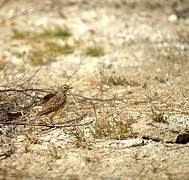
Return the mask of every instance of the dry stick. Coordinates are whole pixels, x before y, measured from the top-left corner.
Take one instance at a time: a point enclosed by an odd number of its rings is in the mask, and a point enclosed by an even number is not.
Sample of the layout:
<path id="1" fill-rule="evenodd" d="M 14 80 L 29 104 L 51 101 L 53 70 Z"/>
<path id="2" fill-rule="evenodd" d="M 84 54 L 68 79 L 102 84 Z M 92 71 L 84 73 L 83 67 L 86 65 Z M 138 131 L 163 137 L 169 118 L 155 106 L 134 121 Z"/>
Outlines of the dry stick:
<path id="1" fill-rule="evenodd" d="M 111 100 L 115 101 L 119 101 L 128 100 L 131 98 L 124 97 L 120 98 L 116 98 L 114 97 L 105 99 L 99 98 L 92 98 L 83 96 L 76 94 L 71 94 L 73 95 L 88 101 L 98 101 L 102 102 L 113 101 Z M 34 88 L 22 89 L 18 89 L 11 88 L 7 89 L 0 89 L 0 93 L 3 92 L 19 92 L 23 93 L 29 91 L 35 91 L 49 93 L 52 91 L 49 89 L 42 89 Z M 159 99 L 148 99 L 150 100 L 133 101 L 130 103 L 136 104 L 147 103 L 158 100 Z M 75 97 L 74 100 L 75 102 Z"/>
<path id="2" fill-rule="evenodd" d="M 27 9 L 23 9 L 21 10 L 16 12 L 16 11 L 9 17 L 6 19 L 3 20 L 13 20 L 22 15 L 26 15 L 28 12 L 28 10 Z M 6 0 L 5 1 L 6 3 Z"/>
<path id="3" fill-rule="evenodd" d="M 19 88 L 24 89 L 22 88 L 27 88 L 31 85 L 31 81 L 37 74 L 41 69 L 41 67 L 39 68 L 33 72 L 30 76 L 30 77 L 27 78 L 25 75 L 25 72 L 23 76 L 24 77 L 22 77 L 16 82 L 15 83 L 15 88 Z M 25 82 L 27 85 L 27 87 L 24 87 Z M 19 83 L 20 81 L 20 85 Z"/>
<path id="4" fill-rule="evenodd" d="M 41 127 L 56 128 L 62 128 L 66 127 L 79 126 L 89 125 L 90 123 L 91 122 L 84 124 L 75 124 L 61 125 L 59 124 L 55 125 L 41 124 L 33 124 L 19 123 L 5 122 L 0 122 L 0 124 L 5 125 L 14 125 L 19 126 L 34 127 Z"/>
<path id="5" fill-rule="evenodd" d="M 98 119 L 96 111 L 96 107 L 94 103 L 92 101 L 91 103 L 93 106 L 94 113 L 95 115 L 95 119 L 97 123 L 98 121 Z"/>
<path id="6" fill-rule="evenodd" d="M 52 92 L 50 90 L 46 89 L 35 89 L 37 88 L 33 89 L 35 88 L 23 89 L 19 89 L 9 88 L 11 89 L 6 89 L 0 90 L 0 93 L 7 92 L 17 92 L 22 93 L 31 98 L 35 98 L 34 99 L 36 98 L 30 94 L 29 93 L 29 92 L 33 91 L 44 92 L 42 93 L 46 92 L 45 93 L 49 92 L 47 93 Z M 33 102 L 29 105 L 28 105 L 25 107 L 23 108 L 26 109 L 30 107 L 37 102 L 39 101 L 33 100 Z M 41 98 L 37 96 L 37 98 L 41 100 Z"/>
<path id="7" fill-rule="evenodd" d="M 78 72 L 81 65 L 85 59 L 85 56 L 80 62 L 77 69 L 70 75 L 65 83 L 65 84 Z M 70 95 L 71 95 L 73 99 L 75 104 L 77 105 L 77 102 L 72 93 L 70 91 Z M 79 114 L 79 113 L 78 112 L 78 114 Z"/>
<path id="8" fill-rule="evenodd" d="M 44 92 L 48 93 L 52 91 L 49 89 L 42 89 L 34 88 L 22 89 L 18 89 L 10 88 L 8 89 L 0 89 L 0 92 L 20 92 L 33 91 Z"/>
<path id="9" fill-rule="evenodd" d="M 27 83 L 27 85 L 29 81 L 30 83 L 31 79 L 33 79 L 36 75 L 41 69 L 41 67 L 39 68 L 35 71 L 34 70 L 34 74 L 33 72 L 32 74 L 26 81 L 25 78 L 26 80 L 25 72 L 22 77 L 17 80 L 14 84 L 15 84 L 15 88 L 18 87 L 16 88 L 23 87 L 24 83 L 28 82 Z M 22 82 L 20 85 L 19 82 Z"/>
<path id="10" fill-rule="evenodd" d="M 14 82 L 12 87 L 19 88 L 23 88 L 23 84 L 28 81 L 24 80 L 28 77 L 26 77 L 26 72 L 24 72 L 22 76 L 19 78 L 15 80 L 17 81 Z"/>
<path id="11" fill-rule="evenodd" d="M 25 78 L 25 73 L 22 77 L 17 80 L 15 81 L 17 82 L 11 82 L 11 85 L 5 84 L 7 85 L 1 85 L 0 87 L 3 88 L 11 88 L 9 87 L 14 88 L 19 88 L 18 82 L 23 81 Z M 4 79 L 5 79 L 5 78 L 4 77 Z"/>
<path id="12" fill-rule="evenodd" d="M 27 88 L 29 86 L 32 79 L 34 79 L 35 76 L 39 73 L 42 68 L 43 67 L 39 67 L 36 71 L 34 71 L 30 77 L 26 80 L 25 81 L 25 82 L 22 83 L 21 85 L 22 85 L 26 82 L 27 82 L 27 86 L 28 84 Z"/>
<path id="13" fill-rule="evenodd" d="M 76 94 L 73 95 L 76 96 L 85 100 L 92 101 L 102 101 L 100 102 L 109 101 L 118 101 L 129 100 L 130 98 L 125 97 L 119 98 L 115 98 L 115 96 L 110 98 L 105 99 L 99 98 L 95 98 L 87 97 Z M 135 104 L 146 103 L 158 100 L 159 98 L 155 99 L 143 100 L 139 100 L 133 101 L 131 102 Z"/>
<path id="14" fill-rule="evenodd" d="M 1 122 L 0 120 L 0 124 L 5 125 L 10 125 L 21 126 L 36 127 L 38 126 L 41 127 L 58 128 L 62 128 L 65 127 L 78 126 L 76 125 L 81 126 L 83 125 L 81 124 L 73 124 L 73 121 L 74 122 L 78 122 L 80 119 L 80 121 L 84 118 L 85 118 L 87 114 L 85 113 L 83 116 L 76 118 L 66 121 L 62 124 L 53 125 L 43 124 L 29 124 L 18 122 L 17 123 L 13 122 Z M 72 124 L 66 124 L 68 123 L 72 123 Z M 89 122 L 88 124 L 90 124 Z M 87 126 L 87 123 L 86 124 Z"/>
<path id="15" fill-rule="evenodd" d="M 80 62 L 77 69 L 70 75 L 65 83 L 65 84 L 78 72 L 81 65 L 84 61 L 85 59 L 85 57 L 83 57 L 83 58 Z"/>
<path id="16" fill-rule="evenodd" d="M 112 98 L 103 99 L 101 98 L 95 98 L 87 97 L 77 94 L 75 94 L 73 95 L 83 99 L 91 101 L 111 101 L 115 99 L 114 97 Z M 131 98 L 122 97 L 124 98 L 116 98 L 116 100 L 120 100 L 129 99 Z"/>
<path id="17" fill-rule="evenodd" d="M 27 78 L 25 72 L 24 73 L 22 76 L 23 77 L 21 77 L 13 83 L 11 84 L 11 88 L 23 88 L 23 87 L 26 82 L 28 86 L 27 87 L 31 84 L 29 84 L 30 82 L 37 74 L 41 69 L 41 67 L 39 68 L 33 72 L 29 78 Z M 9 87 L 7 86 L 0 86 L 1 87 Z"/>
<path id="18" fill-rule="evenodd" d="M 71 97 L 72 97 L 75 104 L 77 105 L 77 103 L 76 99 L 73 94 L 73 93 L 70 92 Z"/>

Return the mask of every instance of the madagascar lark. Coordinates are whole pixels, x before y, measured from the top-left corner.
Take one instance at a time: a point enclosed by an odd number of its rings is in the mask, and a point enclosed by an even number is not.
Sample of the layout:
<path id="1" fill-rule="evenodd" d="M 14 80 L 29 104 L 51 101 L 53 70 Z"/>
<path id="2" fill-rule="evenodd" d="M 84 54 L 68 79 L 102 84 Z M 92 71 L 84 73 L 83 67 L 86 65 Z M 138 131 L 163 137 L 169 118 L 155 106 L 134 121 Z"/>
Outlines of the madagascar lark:
<path id="1" fill-rule="evenodd" d="M 71 87 L 67 85 L 63 85 L 59 87 L 57 92 L 55 96 L 54 96 L 49 100 L 47 102 L 40 112 L 36 115 L 39 116 L 41 116 L 51 114 L 49 119 L 50 119 L 51 123 L 52 121 L 54 116 L 55 116 L 61 112 L 65 106 L 67 98 L 67 91 L 72 88 L 73 87 Z"/>

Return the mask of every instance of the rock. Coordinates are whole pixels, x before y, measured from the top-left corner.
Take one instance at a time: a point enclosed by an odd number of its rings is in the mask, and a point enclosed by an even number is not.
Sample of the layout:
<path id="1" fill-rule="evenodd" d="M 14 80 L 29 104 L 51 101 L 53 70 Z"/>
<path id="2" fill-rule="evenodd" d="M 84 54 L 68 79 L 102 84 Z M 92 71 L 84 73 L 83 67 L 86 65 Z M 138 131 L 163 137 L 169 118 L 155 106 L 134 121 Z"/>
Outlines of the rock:
<path id="1" fill-rule="evenodd" d="M 170 125 L 175 126 L 181 129 L 185 129 L 189 131 L 189 115 L 175 114 L 173 115 L 168 116 L 166 120 Z"/>
<path id="2" fill-rule="evenodd" d="M 139 138 L 134 138 L 134 139 L 118 140 L 107 140 L 97 141 L 99 142 L 94 145 L 96 147 L 113 148 L 126 148 L 133 147 L 142 146 L 146 144 L 146 143 L 143 139 Z"/>
<path id="3" fill-rule="evenodd" d="M 184 144 L 188 142 L 189 142 L 189 133 L 185 132 L 184 133 L 180 133 L 177 137 L 176 139 L 176 143 L 180 144 Z"/>
<path id="4" fill-rule="evenodd" d="M 157 123 L 155 122 L 143 120 L 134 124 L 133 125 L 133 131 L 137 133 L 143 138 L 147 139 L 151 139 L 155 141 L 159 141 L 167 143 L 180 143 L 184 144 L 188 142 L 189 142 L 189 131 L 184 127 L 186 126 L 180 126 L 180 124 L 184 124 L 184 123 L 186 119 L 183 119 L 183 122 L 180 118 L 179 121 L 176 121 L 175 125 L 172 120 L 172 123 L 172 124 Z M 168 118 L 168 122 L 171 122 L 171 121 L 169 120 L 173 118 Z M 186 123 L 188 123 L 187 120 Z M 177 124 L 179 122 L 179 125 Z"/>
<path id="5" fill-rule="evenodd" d="M 178 18 L 177 15 L 173 14 L 169 16 L 168 19 L 170 22 L 177 22 Z"/>

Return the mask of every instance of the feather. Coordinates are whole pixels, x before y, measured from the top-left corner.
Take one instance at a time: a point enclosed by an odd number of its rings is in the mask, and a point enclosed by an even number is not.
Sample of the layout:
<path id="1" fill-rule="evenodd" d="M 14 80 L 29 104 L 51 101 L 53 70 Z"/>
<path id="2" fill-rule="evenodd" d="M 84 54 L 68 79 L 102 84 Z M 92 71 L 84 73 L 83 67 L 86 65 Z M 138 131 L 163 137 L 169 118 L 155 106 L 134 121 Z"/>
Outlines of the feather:
<path id="1" fill-rule="evenodd" d="M 66 102 L 66 96 L 65 94 L 61 95 L 58 94 L 54 96 L 54 97 L 50 99 L 42 109 L 37 115 L 38 116 L 40 116 L 51 113 L 55 111 L 59 110 L 59 109 L 64 107 Z"/>

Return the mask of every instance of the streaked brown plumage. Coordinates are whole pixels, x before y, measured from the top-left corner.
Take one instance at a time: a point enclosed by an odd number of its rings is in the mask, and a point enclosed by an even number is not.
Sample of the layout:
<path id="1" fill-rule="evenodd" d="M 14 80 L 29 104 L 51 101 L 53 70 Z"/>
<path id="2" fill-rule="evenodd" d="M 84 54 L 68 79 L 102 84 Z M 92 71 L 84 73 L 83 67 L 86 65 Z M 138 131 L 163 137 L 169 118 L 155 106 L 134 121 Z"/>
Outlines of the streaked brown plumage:
<path id="1" fill-rule="evenodd" d="M 39 116 L 47 115 L 51 113 L 52 113 L 51 119 L 52 118 L 60 112 L 65 106 L 67 98 L 67 91 L 72 88 L 71 87 L 67 85 L 63 85 L 58 88 L 58 91 L 54 97 L 53 97 L 48 101 L 47 102 L 40 112 L 36 115 Z"/>

